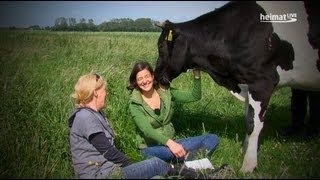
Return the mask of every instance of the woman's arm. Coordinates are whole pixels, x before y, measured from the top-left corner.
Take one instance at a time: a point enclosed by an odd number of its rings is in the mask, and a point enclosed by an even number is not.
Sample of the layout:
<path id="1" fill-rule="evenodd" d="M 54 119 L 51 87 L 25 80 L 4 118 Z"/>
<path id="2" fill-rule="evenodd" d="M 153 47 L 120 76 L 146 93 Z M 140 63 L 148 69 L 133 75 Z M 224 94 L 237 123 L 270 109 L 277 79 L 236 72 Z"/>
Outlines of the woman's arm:
<path id="1" fill-rule="evenodd" d="M 127 156 L 126 156 L 110 143 L 109 139 L 106 137 L 104 132 L 98 132 L 100 133 L 96 133 L 89 136 L 89 142 L 104 156 L 107 160 L 111 161 L 116 164 L 121 164 L 121 167 L 124 167 L 129 165 L 132 164 L 132 163 Z"/>
<path id="2" fill-rule="evenodd" d="M 181 102 L 193 102 L 201 99 L 202 94 L 201 89 L 201 79 L 200 70 L 194 69 L 193 72 L 194 76 L 193 81 L 193 85 L 191 90 L 185 90 L 171 89 L 171 92 L 174 99 L 174 101 Z"/>
<path id="3" fill-rule="evenodd" d="M 142 111 L 140 106 L 132 104 L 130 106 L 131 113 L 133 116 L 135 122 L 139 128 L 147 137 L 152 139 L 168 147 L 173 154 L 177 157 L 181 157 L 185 156 L 186 152 L 182 146 L 181 144 L 177 143 L 171 139 L 165 136 L 154 129 L 148 121 L 146 117 Z"/>

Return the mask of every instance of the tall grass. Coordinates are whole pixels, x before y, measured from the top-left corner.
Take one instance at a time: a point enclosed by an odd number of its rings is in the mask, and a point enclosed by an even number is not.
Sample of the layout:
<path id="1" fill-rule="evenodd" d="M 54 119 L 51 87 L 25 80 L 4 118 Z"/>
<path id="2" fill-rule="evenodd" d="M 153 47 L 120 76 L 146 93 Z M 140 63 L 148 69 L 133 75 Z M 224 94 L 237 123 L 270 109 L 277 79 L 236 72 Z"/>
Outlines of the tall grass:
<path id="1" fill-rule="evenodd" d="M 25 31 L 0 31 L 0 59 L 1 74 L 0 86 L 1 90 L 0 109 L 0 178 L 74 178 L 68 136 L 69 131 L 67 120 L 73 108 L 73 101 L 70 95 L 73 91 L 73 87 L 78 78 L 85 73 L 94 72 L 98 73 L 107 79 L 109 94 L 105 111 L 115 131 L 117 147 L 126 154 L 134 161 L 138 161 L 142 159 L 135 147 L 134 137 L 136 133 L 135 126 L 129 114 L 127 105 L 129 93 L 126 89 L 131 68 L 137 60 L 148 60 L 153 66 L 157 57 L 157 41 L 159 33 L 105 33 Z M 261 137 L 261 143 L 258 160 L 258 170 L 253 173 L 244 174 L 239 171 L 243 158 L 241 150 L 245 132 L 244 125 L 244 105 L 234 97 L 224 88 L 219 86 L 206 74 L 202 73 L 203 95 L 200 101 L 177 106 L 174 121 L 178 137 L 194 136 L 204 133 L 215 133 L 221 138 L 221 142 L 211 159 L 214 165 L 219 166 L 224 163 L 229 164 L 234 170 L 233 178 L 320 178 L 319 166 L 320 152 L 319 138 L 307 142 L 298 138 L 284 138 L 279 135 L 280 130 L 290 124 L 290 88 L 283 88 L 273 94 L 267 113 L 265 125 Z M 184 73 L 173 81 L 173 86 L 179 88 L 190 88 L 191 73 Z"/>

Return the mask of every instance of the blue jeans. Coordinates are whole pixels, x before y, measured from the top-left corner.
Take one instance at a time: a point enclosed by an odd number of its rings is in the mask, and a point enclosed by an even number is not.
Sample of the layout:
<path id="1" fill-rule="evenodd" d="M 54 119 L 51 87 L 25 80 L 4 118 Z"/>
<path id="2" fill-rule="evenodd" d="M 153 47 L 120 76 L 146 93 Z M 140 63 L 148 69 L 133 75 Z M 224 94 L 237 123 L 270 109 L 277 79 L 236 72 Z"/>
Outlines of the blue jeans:
<path id="1" fill-rule="evenodd" d="M 181 139 L 174 141 L 182 145 L 186 152 L 187 153 L 193 153 L 193 154 L 203 149 L 207 150 L 207 155 L 211 155 L 216 148 L 220 141 L 217 135 L 213 134 L 205 134 L 207 135 L 195 136 L 197 137 L 192 137 Z M 167 146 L 161 145 L 157 145 L 153 146 L 150 146 L 146 148 L 141 150 L 141 154 L 146 158 L 152 156 L 154 156 L 168 162 L 169 161 L 176 162 L 174 161 L 182 162 L 185 158 L 181 158 L 177 159 Z"/>
<path id="2" fill-rule="evenodd" d="M 125 179 L 149 179 L 153 177 L 158 175 L 163 176 L 167 174 L 170 168 L 170 164 L 156 157 L 152 157 L 154 158 L 147 159 L 143 161 L 137 162 L 139 163 L 132 164 L 121 169 L 123 175 Z"/>

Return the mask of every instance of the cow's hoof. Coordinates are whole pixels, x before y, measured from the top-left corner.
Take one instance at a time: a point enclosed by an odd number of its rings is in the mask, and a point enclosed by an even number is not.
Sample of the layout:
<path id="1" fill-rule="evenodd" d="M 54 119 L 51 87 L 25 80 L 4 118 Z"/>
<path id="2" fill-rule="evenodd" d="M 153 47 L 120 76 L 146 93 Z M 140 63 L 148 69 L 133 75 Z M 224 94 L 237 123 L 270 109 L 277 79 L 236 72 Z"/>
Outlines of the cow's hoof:
<path id="1" fill-rule="evenodd" d="M 257 168 L 253 167 L 248 167 L 242 166 L 244 167 L 241 167 L 240 171 L 244 173 L 251 173 Z"/>
<path id="2" fill-rule="evenodd" d="M 257 167 L 241 167 L 240 171 L 244 173 L 251 173 L 255 171 L 257 171 Z"/>

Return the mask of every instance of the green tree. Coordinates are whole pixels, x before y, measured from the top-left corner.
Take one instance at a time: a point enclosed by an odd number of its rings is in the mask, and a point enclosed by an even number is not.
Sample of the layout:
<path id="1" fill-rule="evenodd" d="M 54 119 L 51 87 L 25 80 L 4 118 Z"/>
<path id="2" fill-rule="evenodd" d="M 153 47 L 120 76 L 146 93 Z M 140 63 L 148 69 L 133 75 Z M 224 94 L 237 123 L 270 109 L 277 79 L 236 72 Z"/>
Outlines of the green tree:
<path id="1" fill-rule="evenodd" d="M 37 30 L 41 30 L 41 27 L 38 25 L 32 25 L 34 26 L 29 26 L 28 29 Z"/>
<path id="2" fill-rule="evenodd" d="M 68 25 L 67 20 L 65 17 L 60 17 L 55 20 L 54 30 L 61 31 L 66 31 L 68 29 Z"/>
<path id="3" fill-rule="evenodd" d="M 98 30 L 100 31 L 104 31 L 102 32 L 108 31 L 108 22 L 104 22 L 102 23 L 99 25 L 98 26 Z"/>
<path id="4" fill-rule="evenodd" d="M 70 18 L 68 19 L 69 23 L 69 30 L 74 31 L 76 30 L 76 23 L 77 25 L 76 20 L 75 18 Z"/>
<path id="5" fill-rule="evenodd" d="M 88 27 L 86 21 L 86 19 L 85 18 L 81 18 L 79 23 L 77 25 L 77 29 L 80 31 L 87 31 L 88 28 L 86 27 Z"/>
<path id="6" fill-rule="evenodd" d="M 135 20 L 135 26 L 137 27 L 137 31 L 143 31 L 141 32 L 151 31 L 152 28 L 153 30 L 153 25 L 151 19 L 149 18 L 137 18 L 139 19 Z"/>
<path id="7" fill-rule="evenodd" d="M 94 25 L 94 20 L 93 19 L 89 19 L 88 21 L 88 25 L 86 26 L 88 26 L 88 30 L 91 31 L 97 31 L 97 28 L 95 24 Z"/>

